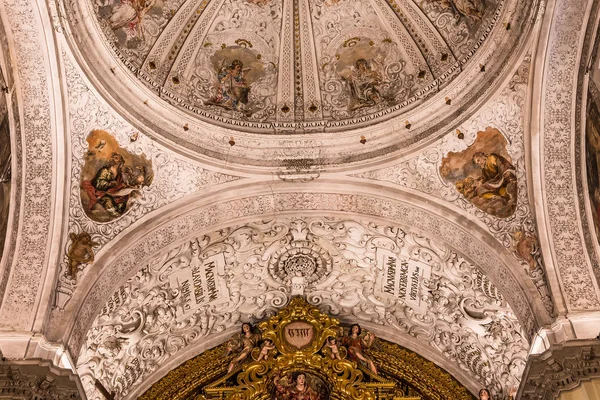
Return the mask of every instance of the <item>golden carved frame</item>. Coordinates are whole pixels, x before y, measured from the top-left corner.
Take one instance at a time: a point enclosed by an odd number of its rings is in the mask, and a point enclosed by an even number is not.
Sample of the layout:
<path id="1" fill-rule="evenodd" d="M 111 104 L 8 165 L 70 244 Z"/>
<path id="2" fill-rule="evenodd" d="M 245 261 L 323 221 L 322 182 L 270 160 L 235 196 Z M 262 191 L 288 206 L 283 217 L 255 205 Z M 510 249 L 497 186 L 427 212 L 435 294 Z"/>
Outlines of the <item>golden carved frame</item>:
<path id="1" fill-rule="evenodd" d="M 227 367 L 232 357 L 224 357 L 226 344 L 207 351 L 183 364 L 151 387 L 140 399 L 147 400 L 229 399 L 234 400 L 270 400 L 272 387 L 271 378 L 276 371 L 281 374 L 303 371 L 319 377 L 330 387 L 330 399 L 392 400 L 397 399 L 432 399 L 473 400 L 473 396 L 447 373 L 418 355 L 392 343 L 381 341 L 376 349 L 369 350 L 369 354 L 376 362 L 381 375 L 376 375 L 347 359 L 333 359 L 323 350 L 327 337 L 339 335 L 340 328 L 338 320 L 327 315 L 298 296 L 276 315 L 258 324 L 263 338 L 272 340 L 276 348 L 277 356 L 265 360 L 248 362 L 228 374 Z M 308 344 L 300 348 L 292 346 L 285 338 L 285 328 L 294 323 L 310 324 L 314 329 L 312 339 Z M 399 380 L 406 382 L 422 396 L 416 397 L 404 397 L 398 387 Z"/>

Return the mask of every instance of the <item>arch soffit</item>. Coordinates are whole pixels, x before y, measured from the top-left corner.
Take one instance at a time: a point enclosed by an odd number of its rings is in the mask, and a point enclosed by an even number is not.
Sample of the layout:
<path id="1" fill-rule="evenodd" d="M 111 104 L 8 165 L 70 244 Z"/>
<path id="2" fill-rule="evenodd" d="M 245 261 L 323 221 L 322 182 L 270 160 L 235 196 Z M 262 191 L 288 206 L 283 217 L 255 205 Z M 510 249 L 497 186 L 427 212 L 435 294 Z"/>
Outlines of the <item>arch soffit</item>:
<path id="1" fill-rule="evenodd" d="M 302 190 L 290 191 L 283 185 L 264 186 L 248 183 L 240 185 L 236 193 L 245 193 L 244 197 L 234 196 L 231 190 L 204 197 L 200 193 L 182 200 L 162 210 L 160 215 L 142 219 L 101 251 L 95 263 L 96 268 L 81 285 L 58 321 L 51 325 L 63 328 L 49 333 L 52 340 L 65 339 L 72 354 L 77 356 L 85 334 L 102 307 L 115 290 L 140 269 L 146 259 L 201 233 L 213 231 L 228 225 L 283 215 L 315 215 L 334 214 L 357 219 L 391 222 L 401 226 L 409 226 L 455 250 L 483 271 L 506 298 L 530 339 L 537 327 L 548 321 L 537 292 L 512 255 L 483 229 L 471 221 L 440 204 L 428 208 L 429 201 L 415 194 L 393 190 L 376 185 L 362 185 L 359 193 L 341 189 L 332 181 L 330 185 L 304 184 Z"/>
<path id="2" fill-rule="evenodd" d="M 14 126 L 11 122 L 11 138 L 15 140 L 12 183 L 17 190 L 13 196 L 14 202 L 11 206 L 13 216 L 12 235 L 3 263 L 4 275 L 0 288 L 3 297 L 0 309 L 0 325 L 3 329 L 19 331 L 42 330 L 53 288 L 54 276 L 55 257 L 60 243 L 51 239 L 52 233 L 60 231 L 61 216 L 55 211 L 62 198 L 63 187 L 62 180 L 55 177 L 64 176 L 63 158 L 52 155 L 65 154 L 61 91 L 60 80 L 50 79 L 59 75 L 56 55 L 56 44 L 46 3 L 42 1 L 19 2 L 9 1 L 0 1 L 0 12 L 8 41 L 14 80 L 9 88 Z"/>
<path id="3" fill-rule="evenodd" d="M 582 154 L 583 149 L 581 120 L 582 100 L 583 88 L 582 82 L 586 72 L 592 33 L 589 23 L 595 2 L 586 0 L 551 0 L 547 2 L 545 19 L 542 24 L 535 56 L 530 102 L 531 112 L 526 124 L 531 143 L 530 169 L 537 207 L 535 211 L 541 246 L 550 283 L 559 314 L 582 311 L 596 310 L 600 308 L 600 293 L 594 272 L 599 270 L 586 214 L 590 212 L 584 201 L 585 195 Z"/>

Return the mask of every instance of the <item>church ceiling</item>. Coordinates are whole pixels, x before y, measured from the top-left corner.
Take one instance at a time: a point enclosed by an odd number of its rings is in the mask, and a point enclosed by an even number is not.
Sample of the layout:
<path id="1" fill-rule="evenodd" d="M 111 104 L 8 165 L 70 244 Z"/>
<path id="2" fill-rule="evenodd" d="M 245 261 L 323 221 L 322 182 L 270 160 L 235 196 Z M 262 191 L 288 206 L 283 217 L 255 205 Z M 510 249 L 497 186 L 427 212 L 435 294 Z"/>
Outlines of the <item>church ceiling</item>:
<path id="1" fill-rule="evenodd" d="M 94 376 L 121 395 L 133 397 L 172 367 L 223 341 L 245 320 L 255 321 L 270 315 L 298 293 L 345 323 L 359 321 L 382 338 L 398 342 L 441 364 L 471 390 L 490 385 L 498 395 L 520 380 L 529 345 L 539 327 L 550 323 L 556 314 L 594 309 L 598 304 L 593 235 L 582 223 L 590 204 L 593 219 L 597 214 L 595 175 L 588 175 L 587 197 L 577 195 L 582 175 L 571 156 L 586 148 L 591 164 L 594 152 L 564 132 L 579 123 L 559 95 L 578 103 L 566 79 L 546 79 L 543 84 L 547 100 L 530 110 L 528 70 L 538 70 L 535 47 L 516 68 L 531 43 L 530 29 L 539 9 L 537 1 L 402 1 L 304 0 L 183 1 L 65 0 L 50 6 L 55 37 L 23 28 L 39 22 L 29 3 L 12 2 L 5 7 L 16 39 L 13 53 L 23 79 L 10 92 L 14 130 L 14 222 L 2 263 L 0 326 L 26 332 L 35 321 L 51 341 L 65 343 L 90 387 Z M 547 39 L 563 55 L 545 60 L 552 77 L 577 68 L 576 31 L 586 12 L 558 0 L 562 26 Z M 382 287 L 386 256 L 408 261 L 431 273 L 419 281 L 419 302 L 394 299 Z M 196 266 L 211 262 L 216 259 L 215 299 L 189 309 L 181 283 Z M 116 164 L 120 164 L 123 187 L 103 200 L 97 178 Z M 527 129 L 536 111 L 543 115 L 543 142 Z M 501 171 L 502 179 L 494 181 L 492 166 Z M 549 284 L 558 301 L 552 305 Z"/>
<path id="2" fill-rule="evenodd" d="M 497 385 L 497 393 L 519 381 L 528 341 L 547 310 L 540 260 L 535 258 L 530 280 L 524 277 L 530 266 L 526 258 L 521 267 L 505 248 L 513 250 L 513 233 L 534 234 L 528 205 L 520 122 L 514 124 L 509 117 L 520 114 L 528 66 L 527 60 L 494 103 L 462 125 L 463 139 L 453 133 L 391 169 L 404 168 L 405 163 L 420 162 L 411 178 L 428 177 L 405 187 L 454 206 L 453 212 L 479 222 L 501 243 L 491 254 L 480 241 L 467 239 L 467 233 L 449 224 L 446 217 L 436 219 L 426 211 L 376 197 L 309 192 L 321 189 L 323 179 L 349 191 L 358 177 L 397 183 L 383 172 L 356 173 L 354 178 L 319 176 L 310 190 L 285 181 L 285 176 L 274 175 L 265 194 L 242 198 L 266 183 L 231 169 L 210 167 L 173 152 L 127 122 L 98 95 L 70 56 L 63 54 L 67 83 L 72 169 L 70 182 L 69 237 L 65 244 L 50 330 L 55 337 L 71 330 L 69 345 L 88 377 L 102 370 L 102 381 L 122 394 L 135 395 L 149 378 L 166 373 L 158 367 L 182 361 L 201 350 L 199 342 L 217 343 L 244 318 L 259 319 L 287 303 L 293 294 L 302 294 L 348 322 L 356 318 L 393 341 L 400 334 L 420 353 L 447 364 L 450 371 L 464 380 L 473 379 L 470 387 Z M 331 226 L 357 225 L 357 235 L 385 238 L 371 219 L 373 215 L 418 229 L 402 231 L 416 241 L 409 246 L 433 247 L 441 265 L 468 265 L 475 287 L 491 296 L 487 299 L 459 297 L 462 288 L 457 281 L 436 300 L 430 296 L 424 303 L 438 304 L 432 309 L 415 307 L 422 315 L 395 310 L 395 303 L 380 301 L 374 290 L 377 274 L 377 245 L 365 244 L 351 232 L 325 235 L 317 249 L 310 246 L 303 261 L 314 259 L 318 274 L 333 277 L 328 282 L 304 282 L 305 292 L 294 292 L 290 271 L 278 268 L 289 249 L 274 249 L 285 240 L 276 230 L 293 231 L 292 218 L 274 218 L 281 212 L 328 214 L 346 212 L 346 219 L 324 219 Z M 182 251 L 187 260 L 171 269 L 187 269 L 195 231 L 224 237 L 208 239 L 231 247 L 223 274 L 222 292 L 236 296 L 181 316 L 175 312 L 182 296 L 177 293 L 161 304 L 172 283 L 148 277 L 146 265 L 164 263 L 174 251 Z M 477 170 L 471 160 L 475 149 L 502 154 L 515 170 L 518 188 L 505 186 L 509 198 L 517 200 L 505 209 L 479 207 L 457 190 L 456 179 L 444 181 L 442 160 L 452 154 L 460 159 L 452 164 L 453 177 L 464 179 Z M 124 158 L 123 173 L 140 194 L 127 200 L 122 209 L 109 210 L 109 205 L 97 202 L 90 208 L 90 194 L 86 188 L 103 167 L 109 164 L 114 152 Z M 171 219 L 168 228 L 154 225 L 175 209 L 190 210 L 221 187 L 225 187 L 215 204 L 202 215 Z M 115 380 L 124 365 L 142 353 L 141 368 L 126 380 Z M 492 360 L 509 357 L 509 372 L 491 369 Z M 260 214 L 263 223 L 232 225 L 231 219 L 249 217 L 255 220 Z M 470 306 L 461 310 L 461 299 L 468 303 L 479 301 L 483 314 L 476 316 Z M 359 245 L 358 256 L 338 249 Z M 91 249 L 97 259 L 76 258 Z M 459 314 L 444 320 L 446 312 L 454 306 Z M 361 182 L 361 192 L 381 192 Z M 166 327 L 166 320 L 177 323 L 181 332 Z M 510 340 L 493 329 L 509 329 Z M 234 234 L 239 229 L 252 246 Z M 308 193 L 287 193 L 294 186 Z M 487 307 L 492 307 L 495 317 L 487 317 Z M 461 353 L 471 354 L 469 360 L 460 360 Z M 404 228 L 389 224 L 390 232 Z M 286 239 L 292 244 L 310 242 Z M 522 271 L 508 271 L 511 264 Z M 504 315 L 512 315 L 504 327 Z M 299 223 L 314 223 L 304 217 Z M 488 124 L 499 128 L 477 128 Z M 223 230 L 210 230 L 222 225 Z M 253 278 L 245 273 L 250 268 Z M 425 339 L 427 346 L 418 346 Z"/>
<path id="3" fill-rule="evenodd" d="M 465 109 L 479 101 L 502 73 L 521 37 L 528 34 L 538 1 L 492 0 L 441 1 L 435 0 L 300 0 L 218 0 L 201 2 L 174 0 L 126 1 L 120 0 L 73 0 L 65 3 L 78 50 L 105 91 L 122 84 L 129 89 L 109 96 L 157 135 L 180 144 L 197 154 L 224 159 L 232 163 L 273 166 L 300 159 L 312 166 L 362 161 L 393 152 L 403 151 L 439 131 L 459 116 L 459 109 Z M 370 146 L 364 146 L 359 140 L 364 136 Z"/>
<path id="4" fill-rule="evenodd" d="M 450 372 L 464 371 L 482 386 L 492 387 L 497 394 L 519 382 L 529 347 L 527 337 L 513 310 L 499 290 L 484 273 L 461 255 L 444 244 L 421 236 L 414 228 L 340 218 L 281 217 L 227 227 L 183 240 L 136 266 L 137 272 L 109 298 L 95 319 L 84 341 L 78 361 L 78 369 L 91 396 L 95 378 L 121 397 L 133 391 L 154 372 L 194 347 L 196 353 L 222 332 L 236 330 L 243 321 L 255 322 L 275 313 L 294 296 L 303 296 L 324 311 L 345 321 L 367 324 L 382 337 L 416 346 L 416 350 L 436 354 Z"/>
<path id="5" fill-rule="evenodd" d="M 370 120 L 414 107 L 451 81 L 482 45 L 495 25 L 501 23 L 501 16 L 507 5 L 505 0 L 469 1 L 402 1 L 318 0 L 286 1 L 264 0 L 217 0 L 200 2 L 177 0 L 147 1 L 95 0 L 92 5 L 103 32 L 118 57 L 137 73 L 140 80 L 153 89 L 158 89 L 163 99 L 212 120 L 228 123 L 243 121 L 242 127 L 266 130 L 325 129 L 356 124 L 359 118 Z"/>

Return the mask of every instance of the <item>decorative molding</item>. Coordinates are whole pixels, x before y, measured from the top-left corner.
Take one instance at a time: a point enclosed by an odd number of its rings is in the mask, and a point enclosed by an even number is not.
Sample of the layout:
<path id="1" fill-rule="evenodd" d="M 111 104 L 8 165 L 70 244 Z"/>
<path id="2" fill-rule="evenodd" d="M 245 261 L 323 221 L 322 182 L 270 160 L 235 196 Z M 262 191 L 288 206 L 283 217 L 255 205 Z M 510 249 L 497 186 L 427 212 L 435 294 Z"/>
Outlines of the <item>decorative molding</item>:
<path id="1" fill-rule="evenodd" d="M 51 362 L 40 359 L 14 360 L 5 360 L 3 357 L 0 361 L 0 396 L 7 398 L 39 399 L 54 400 L 66 400 L 85 399 L 85 393 L 84 393 L 78 376 L 71 371 L 55 367 Z"/>
<path id="2" fill-rule="evenodd" d="M 584 160 L 587 156 L 584 148 L 588 146 L 586 142 L 586 109 L 587 105 L 582 102 L 587 98 L 589 89 L 593 85 L 590 66 L 598 62 L 600 55 L 597 51 L 600 47 L 600 36 L 598 32 L 599 27 L 597 14 L 600 8 L 600 3 L 593 1 L 581 52 L 581 62 L 579 63 L 575 111 L 575 160 Z M 582 161 L 575 164 L 577 181 L 577 190 L 579 206 L 579 212 L 585 241 L 598 288 L 598 294 L 600 298 L 600 271 L 599 250 L 600 239 L 595 232 L 595 228 L 592 218 L 588 218 L 590 211 L 589 190 L 587 184 L 587 169 Z M 585 82 L 589 82 L 588 88 L 584 86 Z"/>
<path id="3" fill-rule="evenodd" d="M 530 355 L 523 379 L 524 384 L 519 393 L 522 400 L 541 400 L 556 399 L 562 391 L 576 388 L 582 382 L 600 377 L 600 340 L 573 340 L 560 344 L 554 345 L 543 353 L 539 355 Z"/>
<path id="4" fill-rule="evenodd" d="M 39 291 L 43 285 L 44 269 L 51 269 L 48 247 L 51 243 L 49 236 L 53 222 L 52 211 L 55 206 L 53 192 L 53 151 L 56 145 L 55 135 L 56 123 L 53 119 L 50 103 L 50 84 L 48 80 L 52 75 L 46 57 L 48 50 L 40 29 L 31 28 L 43 25 L 36 1 L 5 0 L 2 5 L 11 35 L 18 74 L 18 85 L 20 92 L 22 127 L 22 142 L 24 158 L 21 162 L 23 174 L 19 176 L 23 183 L 23 207 L 20 225 L 13 228 L 19 230 L 19 238 L 0 312 L 0 327 L 5 330 L 29 330 L 33 321 L 32 310 L 36 310 Z"/>
<path id="5" fill-rule="evenodd" d="M 472 216 L 486 225 L 490 233 L 506 248 L 519 257 L 515 250 L 516 243 L 514 236 L 518 231 L 533 238 L 537 236 L 535 220 L 531 207 L 525 161 L 525 151 L 523 120 L 523 110 L 529 79 L 529 71 L 532 57 L 527 53 L 511 78 L 495 97 L 470 118 L 456 128 L 464 135 L 462 139 L 454 133 L 448 134 L 416 155 L 408 158 L 397 164 L 379 169 L 353 175 L 360 178 L 387 182 L 412 189 L 443 200 L 456 206 L 459 210 Z M 498 218 L 481 210 L 462 196 L 451 183 L 445 182 L 438 172 L 443 158 L 450 152 L 460 152 L 475 140 L 478 131 L 483 131 L 488 126 L 496 128 L 504 134 L 508 141 L 508 151 L 517 170 L 518 194 L 518 203 L 516 211 L 507 218 Z M 548 318 L 555 317 L 555 312 L 541 254 L 534 254 L 534 269 L 525 260 L 519 259 L 522 266 L 536 287 L 543 301 Z"/>
<path id="6" fill-rule="evenodd" d="M 595 310 L 600 308 L 599 289 L 593 273 L 582 231 L 577 190 L 581 175 L 576 176 L 578 159 L 574 158 L 573 148 L 576 141 L 572 126 L 575 117 L 572 105 L 575 104 L 577 92 L 574 80 L 568 78 L 576 76 L 580 62 L 580 46 L 587 17 L 589 1 L 585 0 L 557 0 L 555 5 L 545 64 L 542 89 L 543 107 L 541 111 L 542 125 L 540 129 L 543 133 L 542 146 L 542 169 L 544 190 L 540 194 L 545 201 L 548 226 L 548 237 L 551 242 L 554 261 L 569 311 Z"/>
<path id="7" fill-rule="evenodd" d="M 465 371 L 497 394 L 502 394 L 504 389 L 518 384 L 527 357 L 528 339 L 502 292 L 509 294 L 509 289 L 495 287 L 484 273 L 447 245 L 425 237 L 408 225 L 398 226 L 330 216 L 323 218 L 304 218 L 282 217 L 226 227 L 181 241 L 165 248 L 148 260 L 137 259 L 130 268 L 139 271 L 114 293 L 103 306 L 86 335 L 78 362 L 78 369 L 85 382 L 86 391 L 92 396 L 94 380 L 100 380 L 109 391 L 125 396 L 161 366 L 196 342 L 209 340 L 214 335 L 233 327 L 242 320 L 260 320 L 288 303 L 293 295 L 302 295 L 326 312 L 347 321 L 366 322 L 380 326 L 392 338 L 412 337 L 445 359 L 445 365 Z M 423 275 L 419 290 L 420 307 L 389 294 L 383 289 L 388 274 L 382 254 L 393 257 L 399 271 L 402 260 L 430 270 L 430 275 Z M 217 256 L 224 257 L 222 266 L 207 267 Z M 200 302 L 197 293 L 206 293 Z M 191 269 L 189 279 L 183 272 Z"/>

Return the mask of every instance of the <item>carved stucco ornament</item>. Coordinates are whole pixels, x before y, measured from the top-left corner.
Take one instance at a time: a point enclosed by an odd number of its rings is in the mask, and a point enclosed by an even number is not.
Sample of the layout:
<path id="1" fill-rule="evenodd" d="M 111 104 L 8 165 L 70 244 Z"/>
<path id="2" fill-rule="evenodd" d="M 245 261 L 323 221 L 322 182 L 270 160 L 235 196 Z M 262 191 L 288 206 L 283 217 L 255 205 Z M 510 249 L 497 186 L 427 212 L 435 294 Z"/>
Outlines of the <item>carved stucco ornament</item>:
<path id="1" fill-rule="evenodd" d="M 359 394 L 371 399 L 374 389 L 381 398 L 391 397 L 415 400 L 422 398 L 444 398 L 456 400 L 472 399 L 471 394 L 447 373 L 439 367 L 420 356 L 397 345 L 378 338 L 368 351 L 368 355 L 377 361 L 382 376 L 374 375 L 360 365 L 348 360 L 345 347 L 339 347 L 340 359 L 332 358 L 326 339 L 330 335 L 338 335 L 341 328 L 336 318 L 326 315 L 300 298 L 295 298 L 276 315 L 258 324 L 264 339 L 263 344 L 270 340 L 275 348 L 268 360 L 260 358 L 261 349 L 260 344 L 252 350 L 252 359 L 238 369 L 228 373 L 227 364 L 238 355 L 226 356 L 230 341 L 193 357 L 162 378 L 141 396 L 141 400 L 176 400 L 232 397 L 237 398 L 247 398 L 255 395 L 268 397 L 276 374 L 279 378 L 279 385 L 285 386 L 284 380 L 289 384 L 294 372 L 305 372 L 312 382 L 311 389 L 327 398 L 347 398 L 352 394 Z M 299 329 L 308 334 L 297 335 Z M 238 376 L 244 384 L 240 386 Z"/>
<path id="2" fill-rule="evenodd" d="M 69 204 L 69 229 L 75 236 L 87 232 L 95 244 L 94 251 L 97 255 L 102 248 L 119 234 L 144 216 L 181 198 L 187 194 L 239 179 L 239 177 L 214 171 L 176 154 L 156 143 L 138 131 L 107 104 L 86 79 L 79 66 L 72 60 L 70 55 L 63 53 L 62 57 L 67 78 L 67 91 L 69 98 L 69 116 L 71 123 L 72 168 L 70 181 Z M 96 161 L 99 154 L 109 154 L 116 149 L 145 168 L 145 175 L 151 177 L 152 185 L 138 185 L 138 198 L 133 201 L 122 214 L 98 222 L 90 213 L 87 201 L 83 202 L 80 198 L 86 195 L 81 187 L 83 179 L 91 180 L 102 165 Z M 81 267 L 72 269 L 66 255 L 60 265 L 61 274 L 57 284 L 55 306 L 58 311 L 63 310 L 87 271 Z M 91 172 L 86 170 L 86 165 L 95 160 L 95 168 Z M 96 213 L 106 212 L 102 206 L 95 204 Z M 114 150 L 107 150 L 111 145 Z M 151 164 L 153 172 L 148 169 Z M 99 133 L 103 136 L 95 138 Z M 90 137 L 95 139 L 89 142 Z M 69 251 L 67 246 L 65 253 Z"/>
<path id="3" fill-rule="evenodd" d="M 458 127 L 463 137 L 448 135 L 431 144 L 422 151 L 394 165 L 353 175 L 366 179 L 386 182 L 415 190 L 425 194 L 452 204 L 460 210 L 476 218 L 486 225 L 490 233 L 519 259 L 541 296 L 548 316 L 553 317 L 556 312 L 552 299 L 541 252 L 534 249 L 524 249 L 537 241 L 536 221 L 529 196 L 531 182 L 527 180 L 525 132 L 523 124 L 524 111 L 531 64 L 531 56 L 526 54 L 511 78 L 488 103 Z M 481 209 L 457 191 L 454 183 L 445 181 L 444 172 L 440 173 L 448 154 L 466 152 L 477 142 L 477 138 L 485 133 L 487 126 L 490 133 L 494 132 L 501 133 L 501 137 L 480 147 L 489 153 L 505 146 L 504 150 L 515 168 L 516 185 L 513 185 L 512 202 L 509 216 L 498 217 Z M 519 238 L 529 238 L 529 243 L 519 243 L 520 239 L 514 239 Z"/>
<path id="4" fill-rule="evenodd" d="M 221 229 L 183 242 L 153 257 L 109 299 L 89 330 L 78 361 L 78 368 L 90 398 L 95 399 L 93 381 L 99 379 L 106 388 L 123 397 L 171 359 L 218 334 L 239 324 L 241 319 L 260 320 L 287 304 L 298 288 L 286 271 L 286 263 L 299 253 L 302 257 L 290 264 L 289 272 L 304 271 L 316 267 L 319 278 L 301 286 L 306 300 L 342 320 L 370 323 L 390 337 L 412 336 L 452 365 L 466 372 L 498 394 L 518 383 L 527 357 L 528 342 L 512 310 L 496 287 L 473 265 L 450 248 L 413 232 L 408 228 L 377 223 L 333 218 L 301 218 L 281 217 L 275 220 L 255 222 Z M 319 247 L 324 250 L 315 252 L 289 247 L 290 243 L 309 244 L 301 238 L 309 238 L 313 250 Z M 331 266 L 331 270 L 318 270 L 318 263 L 313 257 L 321 258 L 324 266 Z M 281 266 L 276 276 L 271 273 L 272 259 Z M 201 292 L 207 296 L 199 305 L 197 301 Z"/>

